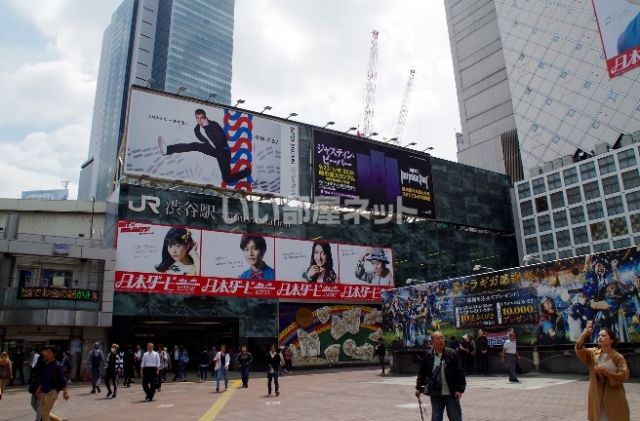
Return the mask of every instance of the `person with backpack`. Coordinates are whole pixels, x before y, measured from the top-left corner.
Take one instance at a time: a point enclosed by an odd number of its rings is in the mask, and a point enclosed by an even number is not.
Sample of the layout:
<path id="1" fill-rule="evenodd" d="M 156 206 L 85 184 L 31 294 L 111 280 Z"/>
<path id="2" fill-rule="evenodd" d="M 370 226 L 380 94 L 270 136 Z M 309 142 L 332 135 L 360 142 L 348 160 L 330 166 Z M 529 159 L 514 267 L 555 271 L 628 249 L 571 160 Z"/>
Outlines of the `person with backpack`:
<path id="1" fill-rule="evenodd" d="M 99 384 L 100 380 L 101 369 L 104 362 L 104 356 L 102 350 L 100 350 L 100 342 L 95 342 L 93 350 L 89 353 L 89 362 L 91 371 L 92 381 L 92 389 L 91 394 L 95 394 L 96 392 L 101 393 Z"/>
<path id="2" fill-rule="evenodd" d="M 42 353 L 44 360 L 44 368 L 42 372 L 39 385 L 35 393 L 38 397 L 40 401 L 41 416 L 43 421 L 60 421 L 62 420 L 51 412 L 60 392 L 63 392 L 63 399 L 68 400 L 69 396 L 62 366 L 56 359 L 57 349 L 52 346 L 46 346 L 42 348 Z"/>

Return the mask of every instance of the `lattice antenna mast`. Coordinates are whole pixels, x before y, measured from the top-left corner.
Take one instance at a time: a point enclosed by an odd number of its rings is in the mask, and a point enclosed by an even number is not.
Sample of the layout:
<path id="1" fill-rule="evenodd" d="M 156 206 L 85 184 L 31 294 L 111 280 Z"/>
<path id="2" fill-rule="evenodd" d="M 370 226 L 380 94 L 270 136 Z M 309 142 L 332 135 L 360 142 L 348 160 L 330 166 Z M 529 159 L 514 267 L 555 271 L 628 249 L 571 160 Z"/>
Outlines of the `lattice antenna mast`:
<path id="1" fill-rule="evenodd" d="M 399 114 L 395 125 L 393 138 L 396 139 L 392 143 L 399 144 L 402 138 L 408 114 L 411 96 L 413 88 L 413 84 L 415 75 L 415 70 L 410 70 L 410 71 L 408 80 L 404 90 L 403 97 Z"/>
<path id="2" fill-rule="evenodd" d="M 374 114 L 376 87 L 378 55 L 378 31 L 373 30 L 371 34 L 372 34 L 371 44 L 367 74 L 367 81 L 364 93 L 364 110 L 360 120 L 361 124 L 358 135 L 362 137 L 368 137 L 373 130 L 372 129 Z"/>

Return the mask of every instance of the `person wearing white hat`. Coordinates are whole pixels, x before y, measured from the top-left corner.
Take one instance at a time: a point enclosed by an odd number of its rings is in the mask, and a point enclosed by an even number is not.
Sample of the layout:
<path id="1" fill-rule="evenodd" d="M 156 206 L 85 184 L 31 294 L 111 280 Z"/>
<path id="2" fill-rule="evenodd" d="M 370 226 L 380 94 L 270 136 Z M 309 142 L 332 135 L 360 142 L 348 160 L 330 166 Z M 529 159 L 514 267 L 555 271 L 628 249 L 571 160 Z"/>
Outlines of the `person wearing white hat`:
<path id="1" fill-rule="evenodd" d="M 392 286 L 393 282 L 390 270 L 385 266 L 390 263 L 383 249 L 381 248 L 371 248 L 359 258 L 356 267 L 355 274 L 357 278 L 365 282 L 375 285 Z M 365 261 L 370 262 L 373 268 L 373 271 L 365 271 Z"/>

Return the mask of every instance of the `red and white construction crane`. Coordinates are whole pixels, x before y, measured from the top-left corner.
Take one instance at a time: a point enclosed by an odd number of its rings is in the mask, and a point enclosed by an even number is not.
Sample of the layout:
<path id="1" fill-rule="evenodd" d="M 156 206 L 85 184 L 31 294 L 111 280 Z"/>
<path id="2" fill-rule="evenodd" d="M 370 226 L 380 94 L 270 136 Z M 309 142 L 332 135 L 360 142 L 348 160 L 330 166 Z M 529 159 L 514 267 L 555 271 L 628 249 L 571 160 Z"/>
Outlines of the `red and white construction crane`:
<path id="1" fill-rule="evenodd" d="M 367 74 L 367 81 L 363 97 L 364 106 L 362 114 L 359 121 L 359 126 L 357 135 L 361 137 L 368 137 L 373 132 L 372 127 L 374 115 L 377 73 L 378 53 L 378 31 L 374 30 L 372 32 L 371 44 Z"/>
<path id="2" fill-rule="evenodd" d="M 415 70 L 410 70 L 410 71 L 408 80 L 404 90 L 403 97 L 401 105 L 400 112 L 396 121 L 394 131 L 394 135 L 392 139 L 390 139 L 390 143 L 399 144 L 402 138 L 404 130 L 406 123 L 410 103 L 410 99 L 413 88 L 413 83 L 415 75 Z"/>

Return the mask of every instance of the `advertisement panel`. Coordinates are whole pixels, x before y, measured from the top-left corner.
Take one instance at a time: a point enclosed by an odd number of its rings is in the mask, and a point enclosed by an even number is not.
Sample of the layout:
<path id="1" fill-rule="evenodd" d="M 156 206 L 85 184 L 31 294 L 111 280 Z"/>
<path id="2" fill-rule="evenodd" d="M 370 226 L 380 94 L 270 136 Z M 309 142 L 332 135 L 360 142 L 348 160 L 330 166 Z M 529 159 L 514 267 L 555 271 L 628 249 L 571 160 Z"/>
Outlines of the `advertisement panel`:
<path id="1" fill-rule="evenodd" d="M 590 320 L 595 324 L 591 340 L 595 342 L 601 328 L 610 328 L 621 342 L 640 342 L 640 248 L 633 247 L 609 252 L 549 262 L 490 273 L 383 291 L 382 295 L 384 318 L 385 341 L 398 348 L 422 346 L 434 330 L 441 330 L 446 337 L 470 334 L 477 336 L 479 328 L 495 343 L 499 343 L 509 328 L 517 330 L 519 343 L 527 345 L 550 345 L 569 344 L 576 341 Z"/>
<path id="2" fill-rule="evenodd" d="M 393 287 L 392 252 L 391 248 L 357 246 L 333 243 L 323 240 L 302 240 L 279 238 L 257 234 L 203 230 L 127 221 L 118 221 L 115 290 L 120 292 L 273 298 L 319 299 L 379 301 L 381 290 Z M 354 250 L 360 253 L 354 258 Z"/>
<path id="3" fill-rule="evenodd" d="M 609 76 L 613 78 L 640 66 L 640 1 L 636 0 L 592 0 L 606 59 Z"/>
<path id="4" fill-rule="evenodd" d="M 317 304 L 279 303 L 279 345 L 292 351 L 294 368 L 300 366 L 329 365 L 342 362 L 365 361 L 371 361 L 375 359 L 374 351 L 378 342 L 382 337 L 382 313 L 379 306 L 345 305 L 337 304 Z"/>
<path id="5" fill-rule="evenodd" d="M 351 138 L 322 131 L 314 131 L 314 152 L 313 150 L 315 184 L 314 189 L 316 197 L 323 196 L 343 198 L 346 205 L 364 206 L 369 209 L 405 213 L 425 217 L 435 218 L 435 211 L 430 160 L 426 155 L 413 154 L 408 151 L 367 142 L 356 142 Z"/>
<path id="6" fill-rule="evenodd" d="M 299 196 L 298 171 L 298 128 L 294 125 L 281 123 L 256 116 L 250 113 L 212 106 L 186 99 L 135 89 L 131 89 L 126 135 L 125 174 L 214 187 L 285 196 Z"/>

